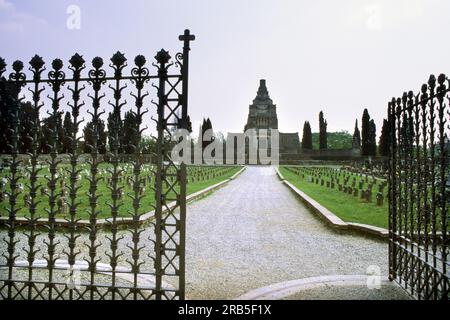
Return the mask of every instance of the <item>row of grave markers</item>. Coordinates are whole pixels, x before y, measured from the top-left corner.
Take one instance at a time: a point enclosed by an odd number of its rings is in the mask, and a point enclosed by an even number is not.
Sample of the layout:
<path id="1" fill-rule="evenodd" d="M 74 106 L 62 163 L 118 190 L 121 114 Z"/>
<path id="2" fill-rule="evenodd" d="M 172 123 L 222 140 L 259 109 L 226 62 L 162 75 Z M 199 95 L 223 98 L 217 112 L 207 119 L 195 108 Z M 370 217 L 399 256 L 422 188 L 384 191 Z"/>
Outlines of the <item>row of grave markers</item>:
<path id="1" fill-rule="evenodd" d="M 287 170 L 297 175 L 302 179 L 306 178 L 309 183 L 313 183 L 331 189 L 336 189 L 341 192 L 352 195 L 368 202 L 372 202 L 373 198 L 374 186 L 378 187 L 375 194 L 377 206 L 383 206 L 385 197 L 389 196 L 384 192 L 387 187 L 387 181 L 377 178 L 366 173 L 352 173 L 344 170 L 324 167 L 286 167 Z M 357 181 L 357 177 L 360 177 L 359 181 Z"/>
<path id="2" fill-rule="evenodd" d="M 226 175 L 236 167 L 230 166 L 216 166 L 212 167 L 204 166 L 187 167 L 188 182 L 198 182 L 211 180 Z M 69 178 L 69 174 L 60 167 L 57 176 L 59 179 L 59 186 L 57 202 L 58 209 L 61 214 L 67 214 L 69 207 L 69 191 L 66 182 Z M 139 195 L 144 195 L 147 186 L 151 187 L 154 179 L 154 166 L 149 166 L 143 170 L 143 176 L 139 185 Z M 132 170 L 132 165 L 126 164 L 121 169 L 118 179 L 118 185 L 126 183 L 131 189 L 134 184 L 134 178 Z M 9 195 L 7 188 L 9 181 L 7 177 L 0 178 L 0 203 L 8 201 Z M 25 192 L 26 184 L 19 182 L 17 188 L 19 195 L 23 194 L 22 198 L 24 207 L 29 208 L 31 201 L 31 195 L 27 192 Z M 90 172 L 86 168 L 84 164 L 80 166 L 80 172 L 78 175 L 78 180 L 86 179 L 90 176 Z M 41 197 L 49 197 L 50 181 L 46 185 L 39 187 L 39 193 Z M 26 181 L 30 178 L 27 175 L 26 167 L 21 167 L 22 175 Z M 122 200 L 125 194 L 124 189 L 119 189 L 118 194 L 118 199 Z M 98 169 L 101 176 L 108 174 L 108 169 Z M 107 186 L 112 186 L 112 177 L 106 177 Z M 172 178 L 168 177 L 169 181 Z"/>

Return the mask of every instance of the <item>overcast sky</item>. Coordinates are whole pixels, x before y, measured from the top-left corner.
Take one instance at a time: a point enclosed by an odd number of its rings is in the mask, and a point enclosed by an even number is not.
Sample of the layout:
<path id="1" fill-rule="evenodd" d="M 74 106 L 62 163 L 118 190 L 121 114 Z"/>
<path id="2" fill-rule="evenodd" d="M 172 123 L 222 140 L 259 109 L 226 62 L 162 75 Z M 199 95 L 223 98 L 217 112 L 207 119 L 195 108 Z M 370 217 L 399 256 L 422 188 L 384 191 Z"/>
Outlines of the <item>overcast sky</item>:
<path id="1" fill-rule="evenodd" d="M 196 128 L 203 116 L 211 118 L 214 129 L 224 132 L 242 131 L 248 114 L 248 107 L 255 96 L 260 78 L 266 79 L 269 92 L 277 107 L 280 132 L 300 131 L 305 120 L 311 121 L 313 131 L 318 131 L 318 112 L 323 110 L 328 121 L 329 131 L 346 130 L 352 132 L 355 118 L 361 119 L 362 109 L 366 106 L 379 127 L 386 113 L 387 101 L 407 90 L 417 91 L 430 74 L 450 73 L 450 0 L 310 0 L 306 1 L 228 0 L 101 1 L 49 0 L 0 0 L 0 55 L 10 63 L 17 58 L 28 62 L 31 56 L 38 52 L 48 62 L 57 57 L 66 61 L 77 51 L 89 60 L 98 55 L 108 59 L 117 50 L 123 51 L 130 60 L 139 52 L 150 58 L 162 46 L 174 53 L 182 47 L 177 37 L 187 27 L 198 37 L 192 45 L 190 72 L 190 115 Z M 75 4 L 81 9 L 81 29 L 67 29 L 67 7 Z"/>

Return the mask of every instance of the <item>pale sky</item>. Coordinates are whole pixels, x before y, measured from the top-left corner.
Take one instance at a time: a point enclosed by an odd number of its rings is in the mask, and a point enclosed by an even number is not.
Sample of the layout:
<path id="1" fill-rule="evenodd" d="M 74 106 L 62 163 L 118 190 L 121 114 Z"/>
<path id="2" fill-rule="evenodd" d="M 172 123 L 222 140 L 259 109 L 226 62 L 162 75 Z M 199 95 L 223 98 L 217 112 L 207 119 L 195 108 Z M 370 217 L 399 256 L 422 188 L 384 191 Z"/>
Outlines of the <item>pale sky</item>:
<path id="1" fill-rule="evenodd" d="M 192 43 L 190 70 L 190 114 L 195 130 L 203 117 L 210 117 L 215 131 L 230 132 L 242 131 L 248 114 L 248 107 L 255 96 L 259 80 L 265 78 L 271 97 L 277 105 L 280 132 L 301 131 L 304 120 L 310 120 L 313 131 L 318 131 L 318 112 L 323 109 L 330 131 L 347 130 L 352 134 L 355 118 L 361 119 L 363 107 L 368 108 L 379 129 L 389 100 L 407 90 L 417 91 L 430 74 L 450 73 L 450 43 L 448 36 L 450 29 L 450 1 L 446 0 L 283 0 L 167 0 L 163 1 L 63 0 L 0 0 L 0 27 L 1 45 L 0 54 L 10 65 L 16 58 L 28 62 L 36 52 L 48 62 L 57 57 L 67 61 L 73 53 L 80 52 L 88 62 L 95 56 L 101 56 L 107 61 L 116 50 L 124 52 L 130 61 L 141 52 L 150 60 L 161 47 L 168 48 L 173 55 L 182 48 L 177 36 L 187 27 L 196 35 L 196 41 Z M 69 5 L 77 5 L 81 10 L 81 29 L 69 30 L 66 25 L 68 15 L 66 11 Z"/>

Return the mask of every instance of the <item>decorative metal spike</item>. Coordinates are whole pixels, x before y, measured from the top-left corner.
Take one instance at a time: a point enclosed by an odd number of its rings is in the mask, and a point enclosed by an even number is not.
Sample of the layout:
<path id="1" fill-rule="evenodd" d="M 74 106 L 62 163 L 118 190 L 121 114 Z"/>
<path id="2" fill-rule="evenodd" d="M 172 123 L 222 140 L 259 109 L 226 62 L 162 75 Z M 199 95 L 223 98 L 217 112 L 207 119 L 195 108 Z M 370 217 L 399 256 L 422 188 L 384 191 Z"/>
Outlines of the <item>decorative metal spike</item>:
<path id="1" fill-rule="evenodd" d="M 24 67 L 23 62 L 19 60 L 15 60 L 17 61 L 14 61 L 12 66 L 13 70 L 17 73 L 22 71 Z"/>
<path id="2" fill-rule="evenodd" d="M 142 55 L 137 55 L 134 60 L 134 63 L 139 67 L 143 67 L 145 65 L 146 61 L 145 57 Z"/>
<path id="3" fill-rule="evenodd" d="M 92 66 L 96 69 L 100 69 L 103 65 L 103 59 L 100 57 L 95 57 L 92 61 Z"/>
<path id="4" fill-rule="evenodd" d="M 164 49 L 160 49 L 162 50 L 158 51 L 155 57 L 155 58 L 159 64 L 166 64 L 171 58 L 171 57 L 167 50 L 166 52 Z"/>
<path id="5" fill-rule="evenodd" d="M 428 82 L 428 84 L 430 87 L 434 87 L 436 83 L 436 79 L 434 75 L 432 75 L 434 74 L 430 75 Z"/>
<path id="6" fill-rule="evenodd" d="M 32 57 L 29 63 L 32 68 L 36 71 L 38 71 L 43 67 L 45 63 L 41 56 L 36 55 Z"/>
<path id="7" fill-rule="evenodd" d="M 124 54 L 119 51 L 117 51 L 112 57 L 111 59 L 110 59 L 114 66 L 119 67 L 123 66 L 127 60 L 124 55 Z"/>
<path id="8" fill-rule="evenodd" d="M 85 63 L 85 61 L 82 56 L 77 53 L 75 53 L 71 58 L 69 61 L 69 62 L 74 69 L 79 69 L 83 67 Z"/>
<path id="9" fill-rule="evenodd" d="M 63 65 L 63 63 L 61 59 L 54 59 L 52 62 L 52 68 L 56 71 L 58 71 L 62 69 Z"/>

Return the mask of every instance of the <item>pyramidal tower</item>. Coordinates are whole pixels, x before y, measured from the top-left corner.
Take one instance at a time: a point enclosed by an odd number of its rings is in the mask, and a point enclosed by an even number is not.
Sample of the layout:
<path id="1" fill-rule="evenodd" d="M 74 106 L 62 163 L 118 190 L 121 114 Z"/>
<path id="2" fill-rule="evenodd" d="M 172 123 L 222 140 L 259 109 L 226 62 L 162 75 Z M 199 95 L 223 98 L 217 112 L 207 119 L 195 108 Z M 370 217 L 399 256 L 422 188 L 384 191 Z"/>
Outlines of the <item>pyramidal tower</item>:
<path id="1" fill-rule="evenodd" d="M 256 97 L 253 102 L 249 107 L 249 112 L 247 122 L 243 130 L 252 129 L 278 129 L 278 120 L 276 110 L 276 106 L 273 102 L 269 95 L 266 85 L 266 80 L 261 78 L 260 82 Z"/>
<path id="2" fill-rule="evenodd" d="M 259 87 L 255 98 L 250 106 L 246 126 L 245 124 L 244 130 L 253 129 L 259 130 L 260 129 L 267 129 L 269 133 L 271 129 L 278 129 L 278 120 L 276 107 L 269 95 L 265 79 L 261 79 L 259 83 Z M 298 154 L 300 150 L 300 144 L 298 132 L 292 133 L 283 133 L 279 132 L 279 151 L 281 155 L 286 154 Z"/>

